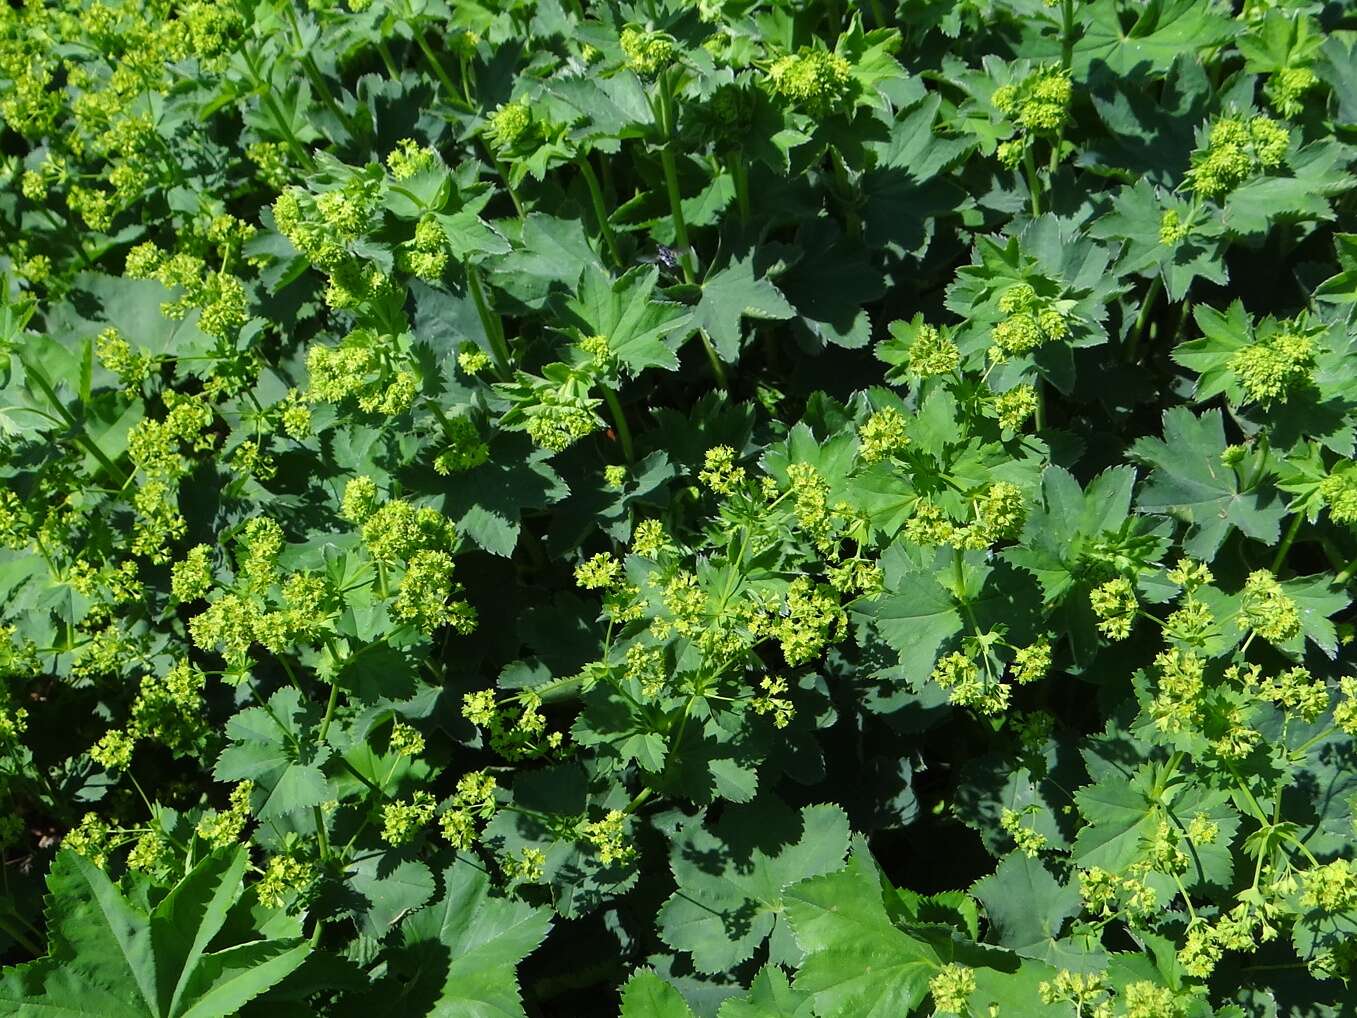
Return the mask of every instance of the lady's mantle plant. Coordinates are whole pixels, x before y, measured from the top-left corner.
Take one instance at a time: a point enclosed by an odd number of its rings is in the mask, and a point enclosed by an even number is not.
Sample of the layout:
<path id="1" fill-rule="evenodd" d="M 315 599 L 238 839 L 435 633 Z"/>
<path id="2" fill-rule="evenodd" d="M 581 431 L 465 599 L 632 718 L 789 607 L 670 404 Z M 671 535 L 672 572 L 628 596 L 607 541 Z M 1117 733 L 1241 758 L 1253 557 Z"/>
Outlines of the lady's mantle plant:
<path id="1" fill-rule="evenodd" d="M 1343 5 L 1293 0 L 872 0 L 862 3 L 521 0 L 32 0 L 0 11 L 0 525 L 0 1014 L 95 1016 L 357 1015 L 876 1018 L 1295 1018 L 1347 1014 L 1357 954 L 1357 697 L 1351 597 L 1357 578 L 1357 238 L 1354 221 L 1357 23 Z"/>

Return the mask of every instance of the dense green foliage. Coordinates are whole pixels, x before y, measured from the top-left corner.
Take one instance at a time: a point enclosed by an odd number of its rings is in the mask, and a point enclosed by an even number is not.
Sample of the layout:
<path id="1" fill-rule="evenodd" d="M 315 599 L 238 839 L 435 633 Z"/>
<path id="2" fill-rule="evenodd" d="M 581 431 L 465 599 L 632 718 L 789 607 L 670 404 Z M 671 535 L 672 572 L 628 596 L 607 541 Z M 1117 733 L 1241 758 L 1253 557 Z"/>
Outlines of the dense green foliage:
<path id="1" fill-rule="evenodd" d="M 1350 600 L 1357 570 L 1357 233 L 1357 10 L 1321 0 L 307 0 L 29 0 L 0 8 L 0 745 L 0 1014 L 109 1018 L 361 1016 L 712 1018 L 1315 1018 L 1351 1014 L 1357 947 L 1357 695 Z"/>

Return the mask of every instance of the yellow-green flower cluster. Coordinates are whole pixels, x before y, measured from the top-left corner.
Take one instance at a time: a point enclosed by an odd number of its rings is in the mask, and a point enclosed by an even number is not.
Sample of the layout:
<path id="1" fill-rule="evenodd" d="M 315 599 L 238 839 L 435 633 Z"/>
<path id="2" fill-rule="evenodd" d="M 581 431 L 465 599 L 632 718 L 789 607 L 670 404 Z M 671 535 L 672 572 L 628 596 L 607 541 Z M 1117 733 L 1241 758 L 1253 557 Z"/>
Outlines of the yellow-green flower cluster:
<path id="1" fill-rule="evenodd" d="M 986 715 L 996 715 L 1007 709 L 1011 693 L 1009 686 L 991 679 L 970 656 L 960 652 L 952 652 L 937 660 L 930 676 L 931 680 L 948 693 L 949 702 L 958 706 L 973 708 Z"/>
<path id="2" fill-rule="evenodd" d="M 769 81 L 773 92 L 789 101 L 793 106 L 805 113 L 817 118 L 843 111 L 853 100 L 853 87 L 852 65 L 841 55 L 820 49 L 804 48 L 798 52 L 781 57 L 772 64 L 768 72 Z"/>
<path id="3" fill-rule="evenodd" d="M 408 180 L 433 165 L 438 160 L 434 149 L 420 145 L 414 138 L 405 138 L 387 155 L 387 166 L 393 178 L 398 181 Z"/>
<path id="4" fill-rule="evenodd" d="M 340 514 L 342 518 L 353 524 L 364 524 L 376 511 L 380 502 L 380 493 L 375 481 L 369 477 L 362 475 L 350 479 L 347 483 L 341 499 Z"/>
<path id="5" fill-rule="evenodd" d="M 859 455 L 865 462 L 875 463 L 895 455 L 909 442 L 907 431 L 907 420 L 901 412 L 893 407 L 886 407 L 873 413 L 859 428 Z"/>
<path id="6" fill-rule="evenodd" d="M 130 343 L 116 327 L 108 327 L 96 337 L 95 350 L 101 364 L 118 377 L 119 381 L 130 394 L 138 389 L 157 367 L 157 358 L 144 348 L 134 351 Z"/>
<path id="7" fill-rule="evenodd" d="M 672 36 L 662 32 L 650 31 L 634 26 L 626 26 L 621 32 L 619 41 L 628 67 L 643 77 L 654 77 L 671 64 L 675 54 L 675 42 Z"/>
<path id="8" fill-rule="evenodd" d="M 101 869 L 106 867 L 111 844 L 112 828 L 94 812 L 86 812 L 78 825 L 70 830 L 62 840 L 62 847 L 70 850 L 87 859 Z"/>
<path id="9" fill-rule="evenodd" d="M 801 576 L 789 585 L 782 610 L 769 628 L 771 635 L 778 639 L 784 659 L 790 667 L 816 659 L 828 644 L 841 632 L 846 623 L 845 613 L 839 603 L 837 592 L 827 584 L 815 584 L 807 577 Z"/>
<path id="10" fill-rule="evenodd" d="M 1331 914 L 1343 912 L 1357 908 L 1357 869 L 1350 860 L 1341 858 L 1322 865 L 1314 865 L 1300 874 L 1301 892 L 1300 900 L 1303 907 Z"/>
<path id="11" fill-rule="evenodd" d="M 612 587 L 622 577 L 622 564 L 613 556 L 607 553 L 598 553 L 575 568 L 575 580 L 580 587 L 590 590 L 606 589 Z"/>
<path id="12" fill-rule="evenodd" d="M 171 844 L 157 828 L 151 828 L 140 837 L 129 854 L 127 864 L 129 870 L 146 873 L 154 873 L 166 867 L 171 858 Z"/>
<path id="13" fill-rule="evenodd" d="M 1151 704 L 1150 713 L 1156 725 L 1165 732 L 1173 733 L 1196 729 L 1200 724 L 1204 683 L 1205 661 L 1193 652 L 1171 648 L 1162 652 L 1156 657 L 1155 664 L 1158 674 L 1156 694 Z"/>
<path id="14" fill-rule="evenodd" d="M 1340 679 L 1339 688 L 1341 699 L 1334 709 L 1333 716 L 1334 725 L 1341 731 L 1348 735 L 1357 736 L 1357 677 L 1351 676 L 1345 676 Z"/>
<path id="15" fill-rule="evenodd" d="M 523 143 L 531 141 L 534 134 L 534 121 L 530 107 L 523 100 L 517 100 L 499 105 L 489 118 L 485 131 L 486 137 L 491 146 L 501 152 L 511 150 Z"/>
<path id="16" fill-rule="evenodd" d="M 1022 383 L 1000 394 L 995 398 L 994 405 L 1000 425 L 1003 429 L 1015 431 L 1022 427 L 1026 420 L 1036 412 L 1038 402 L 1035 388 L 1031 384 Z"/>
<path id="17" fill-rule="evenodd" d="M 742 484 L 746 476 L 744 468 L 736 465 L 737 458 L 734 449 L 726 445 L 720 445 L 707 449 L 704 455 L 704 468 L 699 474 L 699 479 L 717 494 L 728 496 L 733 494 L 738 486 Z"/>
<path id="18" fill-rule="evenodd" d="M 1290 136 L 1286 126 L 1259 114 L 1246 122 L 1238 116 L 1224 116 L 1214 122 L 1209 131 L 1205 148 L 1195 152 L 1186 178 L 1193 190 L 1205 198 L 1220 199 L 1258 172 L 1281 165 L 1290 143 Z"/>
<path id="19" fill-rule="evenodd" d="M 389 750 L 399 756 L 408 757 L 414 757 L 423 752 L 425 741 L 423 734 L 417 729 L 412 726 L 398 720 L 393 723 L 389 739 Z"/>
<path id="20" fill-rule="evenodd" d="M 253 791 L 253 782 L 246 780 L 236 785 L 229 798 L 228 808 L 224 811 L 210 810 L 201 817 L 195 828 L 196 836 L 212 848 L 222 848 L 238 843 L 250 816 L 250 798 Z"/>
<path id="21" fill-rule="evenodd" d="M 508 760 L 520 760 L 540 757 L 560 750 L 564 742 L 562 732 L 547 732 L 546 718 L 541 712 L 541 698 L 531 690 L 524 691 L 513 701 L 497 702 L 494 690 L 482 690 L 464 694 L 462 712 L 464 717 L 472 723 L 487 730 L 491 747 Z"/>
<path id="22" fill-rule="evenodd" d="M 951 962 L 943 965 L 930 980 L 928 986 L 937 1012 L 945 1014 L 968 1014 L 968 1001 L 976 989 L 976 981 L 974 971 L 969 967 L 959 963 Z"/>
<path id="23" fill-rule="evenodd" d="M 372 555 L 379 560 L 390 562 L 407 559 L 420 550 L 446 550 L 455 546 L 457 538 L 455 526 L 441 513 L 431 507 L 416 507 L 404 500 L 391 500 L 373 511 L 362 524 L 362 540 Z"/>
<path id="24" fill-rule="evenodd" d="M 203 673 L 190 665 L 187 660 L 180 660 L 163 675 L 148 674 L 142 677 L 138 694 L 132 705 L 129 731 L 137 737 L 156 741 L 177 752 L 187 752 L 193 748 L 206 730 L 207 724 L 203 708 L 202 692 L 206 680 Z"/>
<path id="25" fill-rule="evenodd" d="M 449 249 L 447 236 L 442 226 L 432 214 L 425 214 L 417 224 L 413 238 L 399 251 L 398 260 L 400 267 L 418 278 L 427 281 L 436 281 L 441 278 L 449 260 Z"/>
<path id="26" fill-rule="evenodd" d="M 599 419 L 594 409 L 596 402 L 555 388 L 543 388 L 537 393 L 538 402 L 528 408 L 525 428 L 535 444 L 552 452 L 561 452 L 578 440 L 594 432 L 598 426 Z"/>
<path id="27" fill-rule="evenodd" d="M 436 808 L 436 800 L 430 792 L 421 789 L 416 791 L 409 800 L 399 800 L 386 804 L 382 811 L 383 822 L 382 839 L 393 846 L 403 845 L 413 840 L 432 819 Z"/>
<path id="28" fill-rule="evenodd" d="M 635 846 L 629 842 L 626 822 L 627 816 L 620 810 L 614 809 L 609 811 L 598 821 L 587 821 L 581 824 L 579 830 L 580 837 L 592 845 L 601 863 L 605 866 L 625 864 L 633 859 L 636 853 Z"/>
<path id="29" fill-rule="evenodd" d="M 260 903 L 269 908 L 281 908 L 291 896 L 305 892 L 315 880 L 316 872 L 312 865 L 289 855 L 275 855 L 269 859 L 262 877 L 255 887 Z"/>
<path id="30" fill-rule="evenodd" d="M 1349 463 L 1333 472 L 1323 479 L 1319 487 L 1319 493 L 1334 522 L 1350 526 L 1357 526 L 1357 470 Z"/>
<path id="31" fill-rule="evenodd" d="M 212 589 L 212 549 L 204 544 L 195 544 L 179 562 L 175 562 L 170 571 L 170 591 L 179 601 L 196 601 L 208 595 L 208 590 Z"/>
<path id="32" fill-rule="evenodd" d="M 447 445 L 434 459 L 434 468 L 442 477 L 467 471 L 485 463 L 489 457 L 489 445 L 482 438 L 474 423 L 464 415 L 447 419 L 444 428 L 444 435 Z"/>
<path id="33" fill-rule="evenodd" d="M 243 282 L 237 277 L 224 271 L 211 271 L 201 258 L 186 252 L 170 254 L 160 250 L 153 242 L 145 242 L 128 252 L 124 273 L 131 278 L 153 278 L 170 288 L 182 288 L 184 293 L 179 299 L 161 304 L 161 311 L 166 317 L 181 319 L 194 309 L 200 309 L 199 326 L 205 333 L 218 339 L 229 339 L 248 321 L 248 298 Z"/>
<path id="34" fill-rule="evenodd" d="M 440 817 L 440 829 L 445 839 L 454 847 L 462 851 L 468 851 L 476 841 L 476 820 L 487 820 L 493 816 L 498 808 L 495 799 L 496 782 L 494 777 L 482 771 L 468 772 L 460 778 L 450 806 Z"/>
<path id="35" fill-rule="evenodd" d="M 1014 538 L 1021 531 L 1026 519 L 1027 507 L 1021 489 L 1009 482 L 997 481 L 987 486 L 973 501 L 974 520 L 967 530 L 966 546 L 974 548 L 987 547 L 997 542 Z"/>
<path id="36" fill-rule="evenodd" d="M 460 351 L 457 356 L 457 363 L 460 370 L 470 376 L 475 376 L 489 366 L 491 360 L 487 354 L 473 346 Z"/>
<path id="37" fill-rule="evenodd" d="M 1160 243 L 1168 247 L 1175 247 L 1189 235 L 1191 229 L 1190 224 L 1182 222 L 1181 216 L 1177 210 L 1169 209 L 1164 212 L 1161 218 L 1159 233 Z"/>
<path id="38" fill-rule="evenodd" d="M 1122 1004 L 1125 1009 L 1126 1018 L 1178 1018 L 1183 1013 L 1172 988 L 1161 986 L 1149 981 L 1137 981 L 1129 984 L 1122 990 Z"/>
<path id="39" fill-rule="evenodd" d="M 1096 1009 L 1111 993 L 1103 973 L 1093 972 L 1077 972 L 1061 969 L 1054 979 L 1040 982 L 1037 993 L 1044 1004 L 1051 1005 L 1067 1002 L 1073 1005 L 1075 1014 L 1092 1016 L 1100 1014 Z"/>
<path id="40" fill-rule="evenodd" d="M 765 676 L 760 682 L 761 692 L 750 700 L 750 708 L 760 715 L 771 714 L 774 726 L 779 729 L 785 728 L 795 716 L 795 707 L 793 702 L 784 695 L 788 690 L 787 680 L 781 677 Z"/>
<path id="41" fill-rule="evenodd" d="M 835 518 L 828 505 L 829 486 L 810 463 L 792 463 L 787 466 L 787 475 L 793 499 L 793 509 L 798 525 L 823 553 L 833 552 Z"/>
<path id="42" fill-rule="evenodd" d="M 391 607 L 392 615 L 399 620 L 413 624 L 428 635 L 445 625 L 464 635 L 475 630 L 477 614 L 468 602 L 453 599 L 462 588 L 452 580 L 454 565 L 451 555 L 444 550 L 422 549 L 411 554 L 399 585 L 397 596 Z"/>
<path id="43" fill-rule="evenodd" d="M 1257 634 L 1272 643 L 1280 643 L 1289 640 L 1300 632 L 1301 622 L 1299 610 L 1295 603 L 1284 591 L 1272 573 L 1266 570 L 1256 570 L 1247 577 L 1241 596 L 1241 620 Z"/>
<path id="44" fill-rule="evenodd" d="M 1025 818 L 1040 809 L 1034 804 L 1020 811 L 1005 807 L 1002 811 L 1000 819 L 1000 827 L 1013 839 L 1016 849 L 1030 858 L 1036 858 L 1042 849 L 1046 847 L 1047 837 L 1033 828 L 1026 825 Z"/>
<path id="45" fill-rule="evenodd" d="M 1027 646 L 1015 650 L 1012 666 L 1012 680 L 1019 684 L 1027 684 L 1044 678 L 1050 669 L 1052 661 L 1052 646 L 1048 639 L 1040 639 Z"/>
<path id="46" fill-rule="evenodd" d="M 1080 895 L 1085 909 L 1097 915 L 1106 917 L 1120 910 L 1136 916 L 1146 916 L 1158 908 L 1158 894 L 1141 876 L 1119 876 L 1100 867 L 1091 867 L 1079 872 Z"/>
<path id="47" fill-rule="evenodd" d="M 1227 677 L 1241 680 L 1246 689 L 1256 692 L 1256 695 L 1271 702 L 1284 712 L 1297 717 L 1307 723 L 1312 723 L 1328 708 L 1330 701 L 1329 691 L 1323 681 L 1316 679 L 1305 667 L 1296 666 L 1258 682 L 1258 677 L 1261 671 L 1257 665 L 1251 665 L 1246 670 L 1234 666 L 1226 672 Z"/>
<path id="48" fill-rule="evenodd" d="M 1273 72 L 1264 87 L 1264 91 L 1275 110 L 1283 117 L 1295 117 L 1303 111 L 1304 107 L 1303 97 L 1319 83 L 1319 78 L 1309 67 L 1285 67 Z"/>
<path id="49" fill-rule="evenodd" d="M 1000 297 L 998 303 L 999 310 L 1008 316 L 996 324 L 991 331 L 992 346 L 989 354 L 992 360 L 1002 360 L 1008 357 L 1028 354 L 1048 342 L 1064 340 L 1069 332 L 1069 324 L 1066 316 L 1053 301 L 1041 298 L 1030 284 L 1019 283 L 1006 290 Z"/>
<path id="50" fill-rule="evenodd" d="M 1111 640 L 1122 640 L 1129 636 L 1138 608 L 1138 603 L 1133 585 L 1127 578 L 1119 577 L 1101 584 L 1090 592 L 1090 603 L 1098 622 L 1098 630 Z"/>
<path id="51" fill-rule="evenodd" d="M 924 324 L 919 329 L 907 353 L 907 366 L 910 373 L 922 377 L 929 377 L 956 371 L 960 363 L 960 353 L 956 344 L 933 325 Z"/>
<path id="52" fill-rule="evenodd" d="M 15 742 L 26 732 L 29 713 L 26 708 L 19 707 L 3 706 L 0 710 L 0 742 Z"/>
<path id="53" fill-rule="evenodd" d="M 524 845 L 518 856 L 507 855 L 501 858 L 501 869 L 508 880 L 523 883 L 535 883 L 541 880 L 545 872 L 546 856 L 542 850 Z"/>
<path id="54" fill-rule="evenodd" d="M 130 764 L 135 746 L 135 739 L 126 732 L 114 729 L 106 732 L 95 746 L 90 749 L 90 758 L 107 770 L 118 771 L 125 770 Z"/>
<path id="55" fill-rule="evenodd" d="M 1228 368 L 1235 376 L 1244 392 L 1247 401 L 1267 404 L 1309 384 L 1315 364 L 1315 345 L 1311 338 L 1296 331 L 1282 330 L 1232 353 L 1228 362 Z"/>
<path id="56" fill-rule="evenodd" d="M 1068 119 L 1072 88 L 1069 73 L 1058 68 L 1042 68 L 1032 72 L 1017 82 L 1000 86 L 993 93 L 992 102 L 997 110 L 1014 120 L 1026 133 L 1043 134 L 1054 133 L 1064 126 Z"/>
<path id="57" fill-rule="evenodd" d="M 392 416 L 408 410 L 421 389 L 418 375 L 407 367 L 398 365 L 387 349 L 393 344 L 390 336 L 377 337 L 371 330 L 359 329 L 346 336 L 338 346 L 312 345 L 307 354 L 308 386 L 305 399 L 313 403 L 343 404 L 352 398 L 363 412 Z"/>

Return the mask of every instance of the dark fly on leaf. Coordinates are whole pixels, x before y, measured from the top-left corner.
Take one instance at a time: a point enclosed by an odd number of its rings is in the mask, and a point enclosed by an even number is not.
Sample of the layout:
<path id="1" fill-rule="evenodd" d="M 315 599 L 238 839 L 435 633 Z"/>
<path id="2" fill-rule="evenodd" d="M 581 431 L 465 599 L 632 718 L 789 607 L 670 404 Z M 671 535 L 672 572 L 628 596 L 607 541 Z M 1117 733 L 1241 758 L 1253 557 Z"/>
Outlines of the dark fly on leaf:
<path id="1" fill-rule="evenodd" d="M 657 245 L 657 250 L 654 256 L 638 258 L 638 263 L 658 265 L 666 277 L 677 281 L 680 275 L 682 249 L 673 248 L 663 245 Z"/>

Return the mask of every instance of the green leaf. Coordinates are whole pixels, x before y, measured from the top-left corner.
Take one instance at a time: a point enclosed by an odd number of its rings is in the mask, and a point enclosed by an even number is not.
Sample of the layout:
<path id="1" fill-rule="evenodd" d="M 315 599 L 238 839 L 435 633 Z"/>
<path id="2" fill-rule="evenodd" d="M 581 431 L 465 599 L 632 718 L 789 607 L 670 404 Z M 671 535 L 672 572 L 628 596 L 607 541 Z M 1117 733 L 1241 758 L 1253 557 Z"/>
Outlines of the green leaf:
<path id="1" fill-rule="evenodd" d="M 692 316 L 681 305 L 652 299 L 658 277 L 658 268 L 634 268 L 616 280 L 598 266 L 585 268 L 577 296 L 565 302 L 563 309 L 568 321 L 584 336 L 600 335 L 607 338 L 610 351 L 635 375 L 652 366 L 674 371 L 679 366 L 673 345 L 665 340 L 689 325 Z"/>
<path id="2" fill-rule="evenodd" d="M 1114 0 L 1098 0 L 1079 9 L 1084 31 L 1074 45 L 1074 68 L 1077 74 L 1086 75 L 1092 62 L 1103 61 L 1114 74 L 1129 75 L 1138 70 L 1165 71 L 1182 52 L 1194 52 L 1224 43 L 1235 33 L 1235 22 L 1219 13 L 1208 0 L 1154 0 L 1129 8 L 1137 17 L 1128 30 L 1122 23 L 1122 5 Z"/>
<path id="3" fill-rule="evenodd" d="M 642 969 L 634 973 L 623 988 L 621 1018 L 693 1018 L 693 1014 L 677 989 L 654 972 Z"/>
<path id="4" fill-rule="evenodd" d="M 435 892 L 434 876 L 427 866 L 420 862 L 408 859 L 392 865 L 386 853 L 374 853 L 371 858 L 360 860 L 348 878 L 348 886 L 366 901 L 368 907 L 356 909 L 361 918 L 361 927 L 365 935 L 379 940 L 408 914 L 416 911 L 428 902 Z"/>
<path id="5" fill-rule="evenodd" d="M 766 965 L 753 980 L 748 994 L 742 997 L 728 999 L 722 1004 L 717 1018 L 812 1018 L 812 1001 L 804 994 L 793 988 L 783 969 L 774 965 Z"/>
<path id="6" fill-rule="evenodd" d="M 240 898 L 248 850 L 237 847 L 212 853 L 196 865 L 149 913 L 123 896 L 105 874 L 86 859 L 66 850 L 58 854 L 48 877 L 49 954 L 46 958 L 4 971 L 0 978 L 0 1011 L 22 1015 L 122 1018 L 221 1018 L 234 1013 L 297 969 L 315 946 L 313 941 L 296 938 L 258 939 L 226 945 L 211 953 L 207 946 L 219 941 L 228 913 Z"/>
<path id="7" fill-rule="evenodd" d="M 1169 513 L 1191 524 L 1183 549 L 1194 557 L 1210 560 L 1233 528 L 1266 545 L 1275 545 L 1280 535 L 1280 522 L 1286 512 L 1284 502 L 1270 482 L 1260 481 L 1243 488 L 1236 472 L 1220 459 L 1227 446 L 1220 410 L 1209 410 L 1199 416 L 1180 406 L 1164 412 L 1164 439 L 1144 437 L 1132 444 L 1131 455 L 1154 468 L 1136 503 L 1142 511 Z"/>
<path id="8" fill-rule="evenodd" d="M 1004 857 L 992 874 L 976 883 L 971 891 L 984 907 L 990 923 L 989 940 L 1024 956 L 1055 962 L 1057 957 L 1055 946 L 1066 920 L 1080 912 L 1081 902 L 1078 888 L 1073 882 L 1060 882 L 1040 860 L 1016 851 Z"/>
<path id="9" fill-rule="evenodd" d="M 928 991 L 928 982 L 943 964 L 933 947 L 894 926 L 883 902 L 881 877 L 863 845 L 856 845 L 845 868 L 796 883 L 784 892 L 785 910 L 806 958 L 795 978 L 795 988 L 811 997 L 816 1014 L 822 1018 L 898 1018 L 919 1005 Z"/>
<path id="10" fill-rule="evenodd" d="M 516 972 L 519 962 L 537 948 L 549 930 L 549 910 L 497 895 L 488 874 L 476 863 L 460 858 L 441 875 L 445 891 L 440 901 L 409 916 L 401 926 L 402 944 L 392 959 L 393 975 L 378 985 L 371 1003 L 384 1012 L 416 1013 L 435 1018 L 520 1018 L 524 1017 Z"/>
<path id="11" fill-rule="evenodd" d="M 678 888 L 661 909 L 657 920 L 660 937 L 673 948 L 691 953 L 695 967 L 702 972 L 721 972 L 749 959 L 764 940 L 770 937 L 768 961 L 795 965 L 800 955 L 780 918 L 783 888 L 795 880 L 840 868 L 848 846 L 849 827 L 846 815 L 838 807 L 826 805 L 804 807 L 799 817 L 780 802 L 766 796 L 749 804 L 727 809 L 712 830 L 696 823 L 674 840 L 669 860 Z"/>
<path id="12" fill-rule="evenodd" d="M 889 555 L 883 558 L 883 567 L 887 571 L 886 590 L 896 591 L 858 608 L 864 617 L 873 619 L 877 631 L 888 646 L 897 651 L 905 675 L 917 688 L 929 677 L 941 647 L 965 627 L 954 595 L 940 584 L 932 571 L 911 563 L 902 555 Z"/>
<path id="13" fill-rule="evenodd" d="M 693 323 L 707 332 L 721 358 L 729 363 L 736 363 L 742 346 L 741 318 L 752 318 L 766 320 L 789 319 L 796 312 L 775 285 L 766 278 L 756 277 L 754 270 L 754 254 L 750 253 L 709 276 L 702 284 L 701 297 L 693 311 Z"/>
<path id="14" fill-rule="evenodd" d="M 313 729 L 321 717 L 317 704 L 301 702 L 301 694 L 294 687 L 284 687 L 274 694 L 265 707 L 248 708 L 234 716 L 226 725 L 226 734 L 233 744 L 222 751 L 214 770 L 216 780 L 226 782 L 250 780 L 255 782 L 256 815 L 263 821 L 322 804 L 331 798 L 329 784 L 321 767 L 330 756 L 330 748 L 313 742 Z"/>

